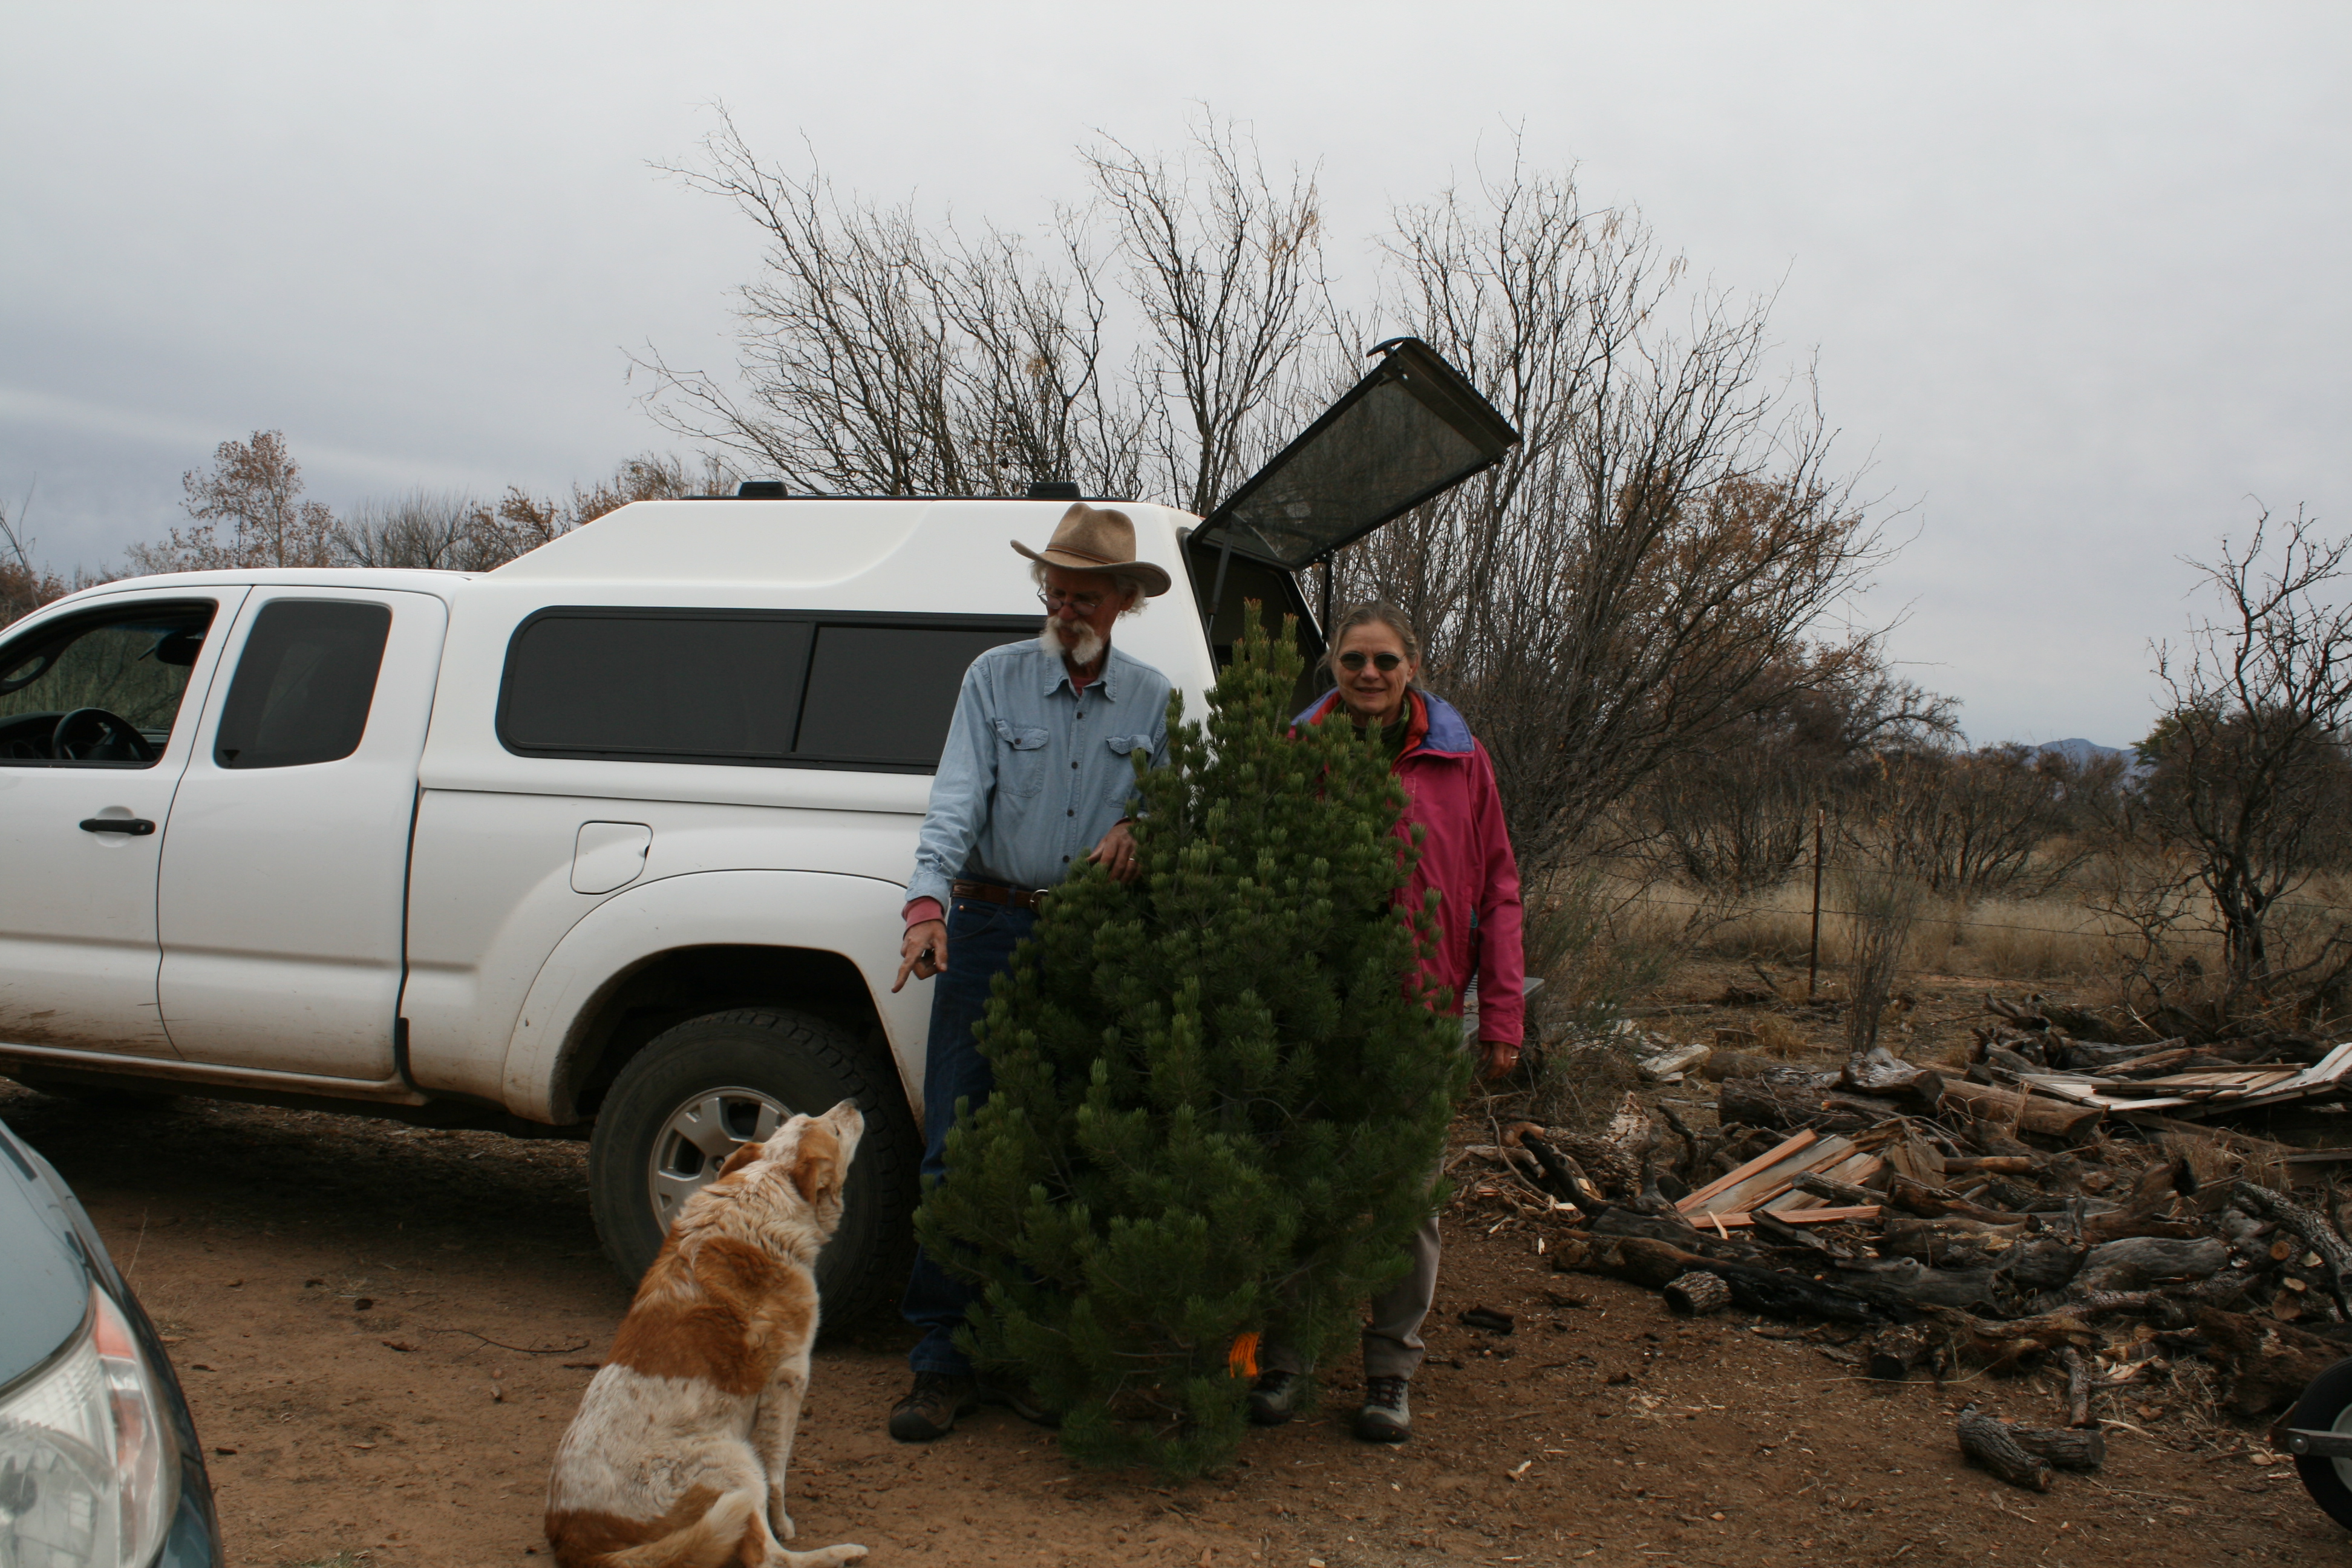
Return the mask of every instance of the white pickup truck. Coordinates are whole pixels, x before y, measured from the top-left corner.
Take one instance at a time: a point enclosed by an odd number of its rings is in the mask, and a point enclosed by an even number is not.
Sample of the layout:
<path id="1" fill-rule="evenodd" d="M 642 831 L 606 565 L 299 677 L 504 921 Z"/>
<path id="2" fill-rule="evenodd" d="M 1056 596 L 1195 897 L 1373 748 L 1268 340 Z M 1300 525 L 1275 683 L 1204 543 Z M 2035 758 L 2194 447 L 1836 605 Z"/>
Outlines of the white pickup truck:
<path id="1" fill-rule="evenodd" d="M 591 1201 L 606 1250 L 632 1278 L 652 1258 L 669 1216 L 733 1146 L 793 1111 L 855 1097 L 870 1121 L 842 1230 L 822 1269 L 830 1318 L 846 1319 L 897 1289 L 914 1187 L 929 985 L 891 993 L 917 829 L 963 668 L 984 647 L 1034 635 L 1041 615 L 1026 564 L 1007 543 L 1049 537 L 1069 487 L 1031 500 L 771 499 L 780 486 L 750 484 L 742 496 L 633 503 L 488 574 L 332 569 L 197 573 L 119 581 L 62 599 L 0 634 L 0 1072 L 37 1088 L 201 1094 L 591 1140 Z M 1294 570 L 1491 460 L 1510 433 L 1432 353 L 1408 342 L 1211 519 L 1130 503 L 1141 556 L 1171 571 L 1181 588 L 1118 628 L 1119 646 L 1164 670 L 1195 711 L 1250 603 L 1296 616 L 1310 653 L 1320 647 Z"/>

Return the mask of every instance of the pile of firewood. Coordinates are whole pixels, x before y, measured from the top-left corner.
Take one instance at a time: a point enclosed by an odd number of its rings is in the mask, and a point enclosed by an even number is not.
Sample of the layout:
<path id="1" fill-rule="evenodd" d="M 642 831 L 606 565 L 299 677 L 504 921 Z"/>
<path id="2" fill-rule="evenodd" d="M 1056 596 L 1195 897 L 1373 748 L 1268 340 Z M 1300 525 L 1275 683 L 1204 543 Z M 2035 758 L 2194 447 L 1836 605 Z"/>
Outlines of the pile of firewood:
<path id="1" fill-rule="evenodd" d="M 1671 1310 L 1693 1315 L 1729 1310 L 1825 1327 L 1832 1353 L 1871 1378 L 1941 1377 L 1978 1368 L 2064 1376 L 2063 1425 L 2011 1428 L 1970 1409 L 1957 1436 L 1971 1458 L 2020 1485 L 2047 1487 L 2050 1468 L 2098 1463 L 2095 1394 L 2163 1381 L 2179 1362 L 2212 1367 L 2229 1408 L 2248 1419 L 2276 1411 L 2352 1346 L 2352 1253 L 2332 1217 L 2284 1187 L 2285 1148 L 2211 1127 L 2169 1122 L 2169 1131 L 2106 1123 L 2101 1109 L 2047 1099 L 2024 1084 L 1961 1080 L 1874 1052 L 1834 1075 L 1760 1075 L 1723 1080 L 1717 1128 L 1694 1130 L 1668 1105 L 1651 1111 L 1631 1094 L 1607 1131 L 1582 1134 L 1521 1122 L 1455 1156 L 1484 1163 L 1471 1192 L 1549 1218 L 1543 1242 L 1555 1268 L 1608 1274 L 1659 1291 Z"/>

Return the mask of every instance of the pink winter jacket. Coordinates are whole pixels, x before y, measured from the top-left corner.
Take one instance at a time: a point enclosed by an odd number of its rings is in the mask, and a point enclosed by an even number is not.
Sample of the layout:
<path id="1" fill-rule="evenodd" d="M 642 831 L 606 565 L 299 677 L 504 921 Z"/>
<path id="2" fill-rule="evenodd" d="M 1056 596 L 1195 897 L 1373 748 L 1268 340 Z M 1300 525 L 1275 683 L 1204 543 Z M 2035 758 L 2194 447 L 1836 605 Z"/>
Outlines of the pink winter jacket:
<path id="1" fill-rule="evenodd" d="M 1431 887 L 1440 892 L 1438 951 L 1422 965 L 1425 976 L 1452 989 L 1455 1011 L 1475 978 L 1480 997 L 1479 1040 L 1517 1046 L 1523 1039 L 1524 970 L 1520 881 L 1507 833 L 1493 764 L 1456 710 L 1442 700 L 1416 690 L 1407 693 L 1414 710 L 1406 742 L 1392 770 L 1409 797 L 1396 831 L 1406 841 L 1416 824 L 1423 829 L 1422 854 L 1398 903 L 1417 910 Z M 1339 707 L 1335 690 L 1297 718 L 1297 724 L 1319 723 Z"/>

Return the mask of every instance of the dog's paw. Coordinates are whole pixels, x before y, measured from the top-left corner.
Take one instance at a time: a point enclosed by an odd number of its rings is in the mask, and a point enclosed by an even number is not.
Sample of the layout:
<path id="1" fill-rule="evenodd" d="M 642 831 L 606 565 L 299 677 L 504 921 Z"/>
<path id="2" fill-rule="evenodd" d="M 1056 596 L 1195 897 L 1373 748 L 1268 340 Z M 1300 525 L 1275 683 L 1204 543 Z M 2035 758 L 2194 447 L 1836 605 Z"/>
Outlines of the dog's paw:
<path id="1" fill-rule="evenodd" d="M 772 1534 L 781 1541 L 791 1541 L 796 1534 L 796 1527 L 786 1507 L 783 1489 L 780 1487 L 772 1487 L 768 1500 L 768 1519 Z"/>

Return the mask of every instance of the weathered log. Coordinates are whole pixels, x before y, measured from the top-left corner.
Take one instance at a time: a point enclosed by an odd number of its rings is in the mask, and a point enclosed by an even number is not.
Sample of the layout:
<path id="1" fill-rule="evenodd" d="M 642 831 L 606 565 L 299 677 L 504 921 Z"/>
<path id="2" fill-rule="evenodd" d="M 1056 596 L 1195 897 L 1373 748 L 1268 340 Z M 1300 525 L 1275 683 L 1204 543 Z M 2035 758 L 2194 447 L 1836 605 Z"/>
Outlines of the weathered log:
<path id="1" fill-rule="evenodd" d="M 1935 1322 L 1943 1326 L 1958 1356 L 1970 1364 L 1984 1364 L 1997 1371 L 2007 1369 L 2032 1356 L 2071 1347 L 2082 1352 L 2096 1348 L 2100 1336 L 2069 1310 L 2004 1321 L 1979 1318 L 1958 1310 L 1928 1308 L 1926 1314 Z"/>
<path id="2" fill-rule="evenodd" d="M 1975 1173 L 2008 1175 L 2034 1174 L 2038 1163 L 2029 1155 L 1997 1154 L 1993 1155 L 1948 1157 L 1945 1163 L 1948 1175 L 1958 1176 Z"/>
<path id="3" fill-rule="evenodd" d="M 1989 1261 L 1992 1255 L 1987 1241 L 2022 1234 L 2019 1227 L 1995 1227 L 1963 1219 L 1925 1220 L 1892 1216 L 1885 1218 L 1878 1246 L 1882 1254 L 1916 1258 L 1935 1266 L 1975 1267 Z"/>
<path id="4" fill-rule="evenodd" d="M 2209 1236 L 2191 1239 L 2138 1237 L 2106 1242 L 2087 1252 L 2072 1285 L 2074 1291 L 2084 1294 L 2140 1291 L 2162 1282 L 2205 1279 L 2228 1264 L 2230 1249 L 2224 1241 Z"/>
<path id="5" fill-rule="evenodd" d="M 1720 1083 L 1731 1079 L 1763 1076 L 1787 1065 L 1774 1058 L 1726 1048 L 1719 1038 L 1717 1047 L 1699 1068 L 1700 1075 L 1708 1081 Z"/>
<path id="6" fill-rule="evenodd" d="M 2018 1447 L 2062 1469 L 2086 1470 L 2100 1468 L 2105 1459 L 2104 1433 L 2095 1427 L 2084 1429 L 2048 1429 L 2011 1426 L 2007 1435 Z"/>
<path id="7" fill-rule="evenodd" d="M 1608 1205 L 1609 1200 L 1573 1158 L 1552 1148 L 1547 1139 L 1523 1128 L 1516 1131 L 1518 1149 L 1530 1156 L 1543 1174 L 1543 1185 L 1556 1196 L 1577 1205 L 1591 1213 Z"/>
<path id="8" fill-rule="evenodd" d="M 2197 1332 L 2208 1344 L 2210 1353 L 2235 1373 L 2231 1397 L 2232 1410 L 2242 1417 L 2253 1418 L 2275 1411 L 2300 1395 L 2305 1386 L 2344 1356 L 2345 1348 L 2315 1334 L 2210 1306 L 2199 1305 L 2193 1313 Z"/>
<path id="9" fill-rule="evenodd" d="M 2006 1424 L 1982 1413 L 1972 1404 L 1963 1410 L 1956 1426 L 1960 1447 L 1969 1458 L 2011 1484 L 2039 1492 L 2049 1490 L 2052 1473 L 2049 1462 L 2018 1446 Z"/>
<path id="10" fill-rule="evenodd" d="M 1881 1194 L 1867 1188 L 1814 1173 L 1807 1173 L 1797 1175 L 1790 1184 L 1795 1190 L 1823 1198 L 1839 1206 L 1860 1206 L 1881 1203 Z"/>
<path id="11" fill-rule="evenodd" d="M 2116 1311 L 2141 1312 L 2161 1305 L 2164 1300 L 2161 1292 L 2150 1289 L 2123 1291 L 2095 1290 L 2067 1298 L 2069 1308 L 2087 1317 Z"/>
<path id="12" fill-rule="evenodd" d="M 1899 1059 L 1883 1046 L 1875 1046 L 1866 1054 L 1848 1058 L 1838 1079 L 1844 1088 L 1861 1093 L 1915 1102 L 1931 1112 L 1942 1093 L 1942 1079 L 1932 1069 Z"/>
<path id="13" fill-rule="evenodd" d="M 1941 1101 L 1945 1109 L 1958 1107 L 1973 1115 L 2028 1131 L 2071 1141 L 2095 1126 L 2105 1114 L 2098 1107 L 2075 1105 L 2042 1096 L 2027 1095 L 2010 1089 L 1947 1079 Z"/>
<path id="14" fill-rule="evenodd" d="M 1590 1229 L 1599 1236 L 1636 1237 L 1664 1242 L 1679 1249 L 1710 1258 L 1769 1267 L 1771 1261 L 1769 1253 L 1746 1239 L 1732 1239 L 1718 1236 L 1711 1229 L 1698 1229 L 1675 1214 L 1649 1214 L 1621 1205 L 1606 1205 L 1591 1216 Z"/>
<path id="15" fill-rule="evenodd" d="M 1693 1272 L 1678 1276 L 1661 1288 L 1661 1295 L 1671 1310 L 1682 1316 L 1706 1316 L 1727 1307 L 1734 1298 L 1731 1289 L 1719 1275 L 1710 1272 Z"/>
<path id="16" fill-rule="evenodd" d="M 1866 1123 L 1864 1118 L 1848 1113 L 1829 1111 L 1822 1104 L 1822 1089 L 1813 1085 L 1790 1083 L 1778 1074 L 1725 1079 L 1718 1093 L 1717 1116 L 1724 1125 L 1743 1124 L 1790 1130 L 1811 1127 L 1822 1131 L 1858 1131 Z"/>
<path id="17" fill-rule="evenodd" d="M 2089 1363 L 2082 1353 L 2071 1345 L 2059 1350 L 2058 1358 L 2066 1373 L 2066 1389 L 2067 1422 L 2070 1426 L 2079 1428 L 2095 1426 L 2089 1412 L 2089 1402 L 2092 1384 Z"/>
<path id="18" fill-rule="evenodd" d="M 2231 1182 L 2231 1190 L 2235 1202 L 2259 1216 L 2270 1220 L 2304 1241 L 2311 1252 L 2317 1255 L 2339 1309 L 2352 1315 L 2352 1249 L 2323 1215 L 2263 1185 L 2242 1179 Z"/>
<path id="19" fill-rule="evenodd" d="M 1622 1276 L 1658 1289 L 1685 1273 L 1715 1273 L 1730 1288 L 1734 1300 L 1745 1310 L 1792 1318 L 1824 1318 L 1837 1321 L 1874 1325 L 1907 1321 L 1916 1310 L 1896 1293 L 1864 1285 L 1831 1284 L 1773 1269 L 1707 1258 L 1664 1242 L 1633 1236 L 1614 1240 L 1615 1268 Z"/>
<path id="20" fill-rule="evenodd" d="M 1871 1282 L 1879 1291 L 1894 1294 L 1916 1306 L 1992 1310 L 1999 1309 L 2000 1271 L 1990 1267 L 1930 1268 L 1915 1258 L 1901 1258 L 1891 1268 L 1871 1275 Z"/>
<path id="21" fill-rule="evenodd" d="M 1903 1381 L 1918 1366 L 1931 1363 L 1942 1341 L 1929 1331 L 1914 1325 L 1885 1330 L 1872 1339 L 1864 1352 L 1864 1371 L 1870 1378 L 1885 1381 Z"/>
<path id="22" fill-rule="evenodd" d="M 2034 1237 L 2021 1240 L 2002 1253 L 2000 1265 L 2020 1289 L 2052 1290 L 2066 1285 L 2077 1272 L 2083 1255 L 2063 1240 L 2054 1237 Z"/>
<path id="23" fill-rule="evenodd" d="M 2025 1225 L 2025 1216 L 2005 1211 L 1990 1209 L 1969 1202 L 1944 1189 L 1930 1186 L 1898 1174 L 1889 1182 L 1885 1199 L 1895 1205 L 1926 1218 L 1958 1217 L 1972 1220 L 1980 1224 L 2005 1226 Z"/>

